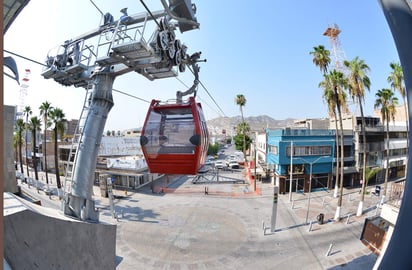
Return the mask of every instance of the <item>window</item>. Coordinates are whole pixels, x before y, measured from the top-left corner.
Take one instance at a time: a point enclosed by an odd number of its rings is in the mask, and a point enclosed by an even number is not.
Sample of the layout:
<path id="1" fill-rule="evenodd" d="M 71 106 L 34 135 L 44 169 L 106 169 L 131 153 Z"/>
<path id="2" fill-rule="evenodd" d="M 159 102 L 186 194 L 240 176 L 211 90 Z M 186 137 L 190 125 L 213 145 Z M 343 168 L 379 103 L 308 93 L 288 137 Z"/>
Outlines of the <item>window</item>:
<path id="1" fill-rule="evenodd" d="M 268 150 L 269 148 L 269 153 L 270 153 L 274 155 L 278 155 L 278 147 L 276 146 L 269 145 L 268 148 L 269 146 Z"/>
<path id="2" fill-rule="evenodd" d="M 294 146 L 293 149 L 293 156 L 312 156 L 327 155 L 331 155 L 332 151 L 332 150 L 331 146 Z M 286 155 L 289 156 L 291 155 L 291 148 L 290 146 L 286 148 Z"/>

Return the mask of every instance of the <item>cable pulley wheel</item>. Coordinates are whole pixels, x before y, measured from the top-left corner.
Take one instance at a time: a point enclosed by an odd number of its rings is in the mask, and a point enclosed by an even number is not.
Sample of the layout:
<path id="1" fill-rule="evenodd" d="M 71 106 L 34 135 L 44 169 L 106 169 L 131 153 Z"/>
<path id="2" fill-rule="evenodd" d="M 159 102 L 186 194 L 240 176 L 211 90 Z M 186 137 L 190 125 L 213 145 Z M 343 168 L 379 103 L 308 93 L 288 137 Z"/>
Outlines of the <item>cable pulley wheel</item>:
<path id="1" fill-rule="evenodd" d="M 157 43 L 158 47 L 162 50 L 167 50 L 169 46 L 168 45 L 167 35 L 165 31 L 162 31 L 158 33 L 157 39 Z"/>

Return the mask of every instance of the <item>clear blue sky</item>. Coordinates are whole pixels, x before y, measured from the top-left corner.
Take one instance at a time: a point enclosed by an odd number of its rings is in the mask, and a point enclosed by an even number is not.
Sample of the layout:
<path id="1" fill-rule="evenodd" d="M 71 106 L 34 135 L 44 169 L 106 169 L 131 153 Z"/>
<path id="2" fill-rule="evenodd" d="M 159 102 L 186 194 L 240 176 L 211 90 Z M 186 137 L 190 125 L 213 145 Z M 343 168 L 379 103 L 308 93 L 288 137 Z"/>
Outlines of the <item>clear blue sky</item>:
<path id="1" fill-rule="evenodd" d="M 365 114 L 372 116 L 376 90 L 389 87 L 387 80 L 390 70 L 388 63 L 399 60 L 393 40 L 382 11 L 377 1 L 339 0 L 295 1 L 261 0 L 256 1 L 214 0 L 191 0 L 197 7 L 197 17 L 200 24 L 200 29 L 177 35 L 188 47 L 188 53 L 202 51 L 202 56 L 207 59 L 207 63 L 200 63 L 200 79 L 227 116 L 240 115 L 239 108 L 234 101 L 236 94 L 242 94 L 248 99 L 243 111 L 245 116 L 267 115 L 276 119 L 295 118 L 311 118 L 328 117 L 318 84 L 322 79 L 320 71 L 313 65 L 310 53 L 314 46 L 323 45 L 330 50 L 329 40 L 323 34 L 327 27 L 337 24 L 341 30 L 340 41 L 348 60 L 358 56 L 372 68 L 369 74 L 372 84 L 371 91 L 366 95 Z M 43 62 L 49 49 L 95 28 L 100 24 L 101 15 L 89 0 L 31 0 L 4 36 L 4 49 L 20 54 L 35 61 Z M 52 80 L 46 80 L 40 75 L 43 67 L 16 57 L 21 77 L 27 67 L 31 69 L 28 93 L 25 99 L 25 105 L 30 105 L 36 115 L 40 104 L 47 100 L 54 106 L 62 108 L 69 120 L 79 118 L 84 97 L 84 89 L 62 86 Z M 116 78 L 114 88 L 147 100 L 154 98 L 164 100 L 174 98 L 177 90 L 187 90 L 179 81 L 173 78 L 151 82 L 135 72 Z M 142 126 L 149 104 L 114 92 L 114 104 L 104 130 L 120 130 Z M 93 0 L 104 13 L 110 11 L 116 19 L 121 16 L 120 9 L 127 6 L 130 15 L 145 11 L 140 1 L 129 1 Z M 4 105 L 19 105 L 20 86 L 6 76 L 4 82 Z M 200 86 L 198 94 L 208 120 L 222 115 L 201 86 Z M 178 77 L 189 87 L 193 81 L 191 73 L 187 71 Z M 146 4 L 154 11 L 161 9 L 160 1 L 146 0 Z"/>

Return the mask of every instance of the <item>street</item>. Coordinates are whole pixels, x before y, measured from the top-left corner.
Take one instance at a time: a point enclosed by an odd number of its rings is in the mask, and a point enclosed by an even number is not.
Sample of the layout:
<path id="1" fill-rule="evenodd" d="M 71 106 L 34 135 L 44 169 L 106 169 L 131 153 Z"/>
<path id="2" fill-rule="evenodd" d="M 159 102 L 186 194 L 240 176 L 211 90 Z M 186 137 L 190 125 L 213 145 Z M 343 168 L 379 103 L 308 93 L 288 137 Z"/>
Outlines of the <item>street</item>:
<path id="1" fill-rule="evenodd" d="M 94 185 L 94 198 L 100 213 L 100 222 L 117 224 L 116 255 L 117 269 L 309 269 L 372 269 L 376 257 L 359 240 L 365 216 L 376 214 L 373 207 L 380 198 L 369 196 L 365 199 L 365 208 L 371 208 L 363 217 L 356 217 L 349 213 L 356 213 L 358 193 L 346 189 L 342 211 L 343 216 L 341 222 L 332 222 L 337 199 L 325 191 L 313 192 L 309 214 L 307 210 L 307 194 L 293 194 L 294 202 L 289 202 L 288 195 L 279 195 L 275 232 L 263 231 L 263 224 L 270 225 L 273 199 L 273 188 L 270 183 L 257 182 L 260 193 L 253 192 L 253 186 L 247 184 L 212 183 L 192 184 L 193 176 L 172 176 L 165 182 L 160 181 L 156 184 L 158 192 L 152 192 L 149 186 L 136 191 L 127 191 L 114 189 L 114 207 L 117 218 L 113 218 L 110 209 L 109 198 L 101 198 L 99 187 Z M 61 202 L 54 192 L 50 198 L 43 190 L 38 191 L 33 187 L 29 188 L 19 182 L 23 191 L 41 200 L 43 206 L 59 209 Z M 245 178 L 245 171 L 239 170 L 232 172 L 224 172 L 235 178 Z M 317 225 L 316 218 L 321 211 L 325 216 L 325 224 Z M 306 224 L 305 219 L 308 213 L 311 224 Z M 55 190 L 55 182 L 49 187 Z M 208 193 L 204 194 L 207 186 Z M 44 186 L 44 181 L 39 184 Z"/>

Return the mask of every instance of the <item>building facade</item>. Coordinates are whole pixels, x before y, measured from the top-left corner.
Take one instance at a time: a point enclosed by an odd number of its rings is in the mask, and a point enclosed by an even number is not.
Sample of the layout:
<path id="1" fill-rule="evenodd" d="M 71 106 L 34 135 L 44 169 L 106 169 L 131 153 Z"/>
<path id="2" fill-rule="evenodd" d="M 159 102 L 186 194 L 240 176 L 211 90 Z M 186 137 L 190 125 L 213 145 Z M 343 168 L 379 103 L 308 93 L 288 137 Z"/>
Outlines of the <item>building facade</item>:
<path id="1" fill-rule="evenodd" d="M 285 128 L 287 129 L 266 130 L 267 142 L 266 162 L 274 179 L 276 185 L 279 186 L 279 193 L 284 194 L 290 192 L 305 192 L 316 189 L 330 189 L 332 186 L 333 163 L 335 154 L 335 132 L 332 130 L 321 130 L 295 129 Z"/>
<path id="2" fill-rule="evenodd" d="M 307 191 L 308 187 L 305 179 L 309 178 L 310 171 L 306 168 L 312 167 L 312 173 L 317 172 L 320 165 L 316 163 L 325 163 L 327 159 L 315 160 L 324 154 L 332 158 L 327 161 L 331 164 L 329 172 L 324 171 L 324 175 L 313 188 L 323 187 L 330 189 L 336 185 L 336 164 L 340 165 L 339 155 L 340 151 L 340 137 L 336 137 L 335 122 L 334 118 L 329 120 L 329 129 L 308 129 L 315 123 L 322 125 L 324 121 L 315 122 L 310 118 L 310 124 L 305 124 L 303 120 L 295 122 L 296 126 L 288 128 L 273 130 L 268 129 L 264 134 L 256 134 L 257 142 L 258 158 L 265 161 L 268 170 L 273 176 L 273 183 L 279 185 L 281 193 L 289 192 L 291 180 L 292 182 L 292 191 Z M 362 183 L 363 156 L 366 154 L 366 168 L 382 168 L 379 172 L 368 181 L 368 185 L 379 185 L 385 182 L 385 172 L 387 167 L 389 172 L 388 181 L 398 180 L 404 178 L 407 164 L 408 134 L 405 122 L 401 121 L 395 121 L 389 125 L 389 139 L 387 139 L 387 129 L 379 117 L 365 117 L 365 127 L 362 131 L 362 117 L 345 114 L 342 118 L 343 122 L 344 148 L 344 187 L 360 187 Z M 325 153 L 316 155 L 312 151 L 326 142 L 333 144 L 333 154 Z M 292 181 L 290 178 L 289 167 L 292 163 Z M 295 145 L 291 158 L 291 148 Z M 366 143 L 366 153 L 364 151 L 364 143 Z M 326 173 L 330 173 L 330 177 L 326 177 Z M 364 133 L 366 137 L 366 142 L 364 142 Z"/>

